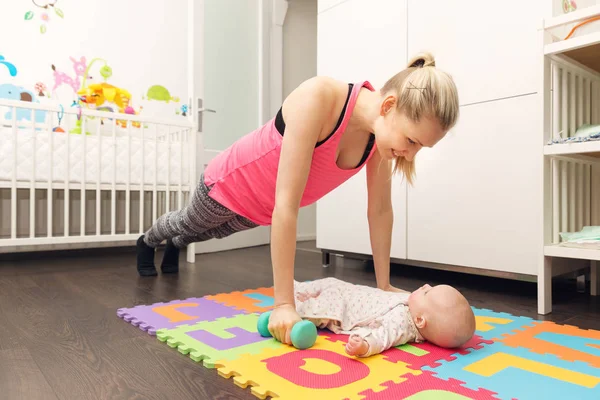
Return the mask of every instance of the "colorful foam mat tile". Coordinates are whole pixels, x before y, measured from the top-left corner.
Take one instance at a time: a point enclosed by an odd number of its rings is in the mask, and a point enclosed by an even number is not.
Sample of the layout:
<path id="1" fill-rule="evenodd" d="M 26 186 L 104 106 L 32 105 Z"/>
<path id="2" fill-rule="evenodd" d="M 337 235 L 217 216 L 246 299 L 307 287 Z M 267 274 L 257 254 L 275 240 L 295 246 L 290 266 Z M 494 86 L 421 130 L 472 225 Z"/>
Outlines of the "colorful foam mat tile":
<path id="1" fill-rule="evenodd" d="M 371 390 L 379 392 L 387 388 L 382 384 L 401 383 L 407 380 L 409 375 L 419 375 L 420 371 L 410 369 L 405 363 L 390 363 L 382 354 L 363 359 L 349 356 L 345 352 L 345 342 L 329 341 L 324 335 L 319 335 L 313 347 L 300 351 L 290 346 L 284 346 L 277 348 L 266 348 L 259 354 L 253 355 L 245 354 L 234 360 L 224 360 L 216 361 L 219 375 L 228 378 L 233 378 L 234 383 L 243 388 L 251 386 L 251 392 L 257 397 L 263 399 L 270 396 L 280 399 L 309 399 L 313 400 L 324 399 L 342 399 L 357 400 L 365 398 L 359 393 Z"/>
<path id="2" fill-rule="evenodd" d="M 505 345 L 511 347 L 522 347 L 527 349 L 531 352 L 539 354 L 551 354 L 565 361 L 572 362 L 578 361 L 586 363 L 592 367 L 596 368 L 600 368 L 600 331 L 584 329 L 574 326 L 557 324 L 552 322 L 545 321 L 527 329 L 504 334 L 500 341 Z"/>
<path id="3" fill-rule="evenodd" d="M 497 340 L 502 338 L 504 334 L 513 333 L 514 331 L 526 329 L 532 327 L 541 322 L 528 317 L 519 316 L 515 316 L 508 313 L 500 312 L 496 312 L 491 310 L 472 307 L 476 321 L 476 333 L 485 339 L 490 340 Z"/>
<path id="4" fill-rule="evenodd" d="M 117 310 L 117 316 L 146 332 L 151 335 L 155 335 L 157 330 L 162 329 L 172 329 L 181 325 L 185 325 L 205 321 L 210 321 L 219 318 L 232 316 L 243 313 L 242 311 L 210 300 L 206 298 L 190 298 L 183 300 L 175 300 L 164 303 L 157 303 L 149 305 L 141 305 L 129 308 L 121 308 Z"/>
<path id="5" fill-rule="evenodd" d="M 491 344 L 485 344 L 482 349 L 458 356 L 450 361 L 443 360 L 439 361 L 440 365 L 435 367 L 423 366 L 422 371 L 429 371 L 438 378 L 446 380 L 451 379 L 464 382 L 463 386 L 472 390 L 485 389 L 495 393 L 498 399 L 562 399 L 569 398 L 581 400 L 588 399 L 600 399 L 600 370 L 582 361 L 566 361 L 551 354 L 539 354 L 522 347 L 510 347 L 501 342 L 495 342 Z"/>
<path id="6" fill-rule="evenodd" d="M 474 390 L 463 386 L 465 383 L 451 378 L 447 380 L 439 379 L 429 371 L 424 371 L 419 374 L 410 374 L 404 375 L 407 379 L 401 383 L 385 382 L 380 386 L 385 386 L 385 390 L 377 391 L 370 389 L 359 394 L 364 396 L 364 400 L 387 400 L 400 399 L 425 400 L 497 400 L 496 393 L 483 389 Z"/>
<path id="7" fill-rule="evenodd" d="M 273 287 L 266 288 L 251 289 L 245 290 L 206 296 L 206 299 L 231 307 L 239 311 L 250 313 L 258 312 L 259 313 L 271 310 L 274 304 L 274 294 Z"/>
<path id="8" fill-rule="evenodd" d="M 249 355 L 259 354 L 266 349 L 279 349 L 286 346 L 272 338 L 262 337 L 257 330 L 258 314 L 241 314 L 231 317 L 218 319 L 211 321 L 205 321 L 190 325 L 183 325 L 173 329 L 164 329 L 158 330 L 156 335 L 159 340 L 167 343 L 170 347 L 175 348 L 183 354 L 188 354 L 195 362 L 202 362 L 205 367 L 214 369 L 216 360 L 234 360 L 244 354 Z"/>

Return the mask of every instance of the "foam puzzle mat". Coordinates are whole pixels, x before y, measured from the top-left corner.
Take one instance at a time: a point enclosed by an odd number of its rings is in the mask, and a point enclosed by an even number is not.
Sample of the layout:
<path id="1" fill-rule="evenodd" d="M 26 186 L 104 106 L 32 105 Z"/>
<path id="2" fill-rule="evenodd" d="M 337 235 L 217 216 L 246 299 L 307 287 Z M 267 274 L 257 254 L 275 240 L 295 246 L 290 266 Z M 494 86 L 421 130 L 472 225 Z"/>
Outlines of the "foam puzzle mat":
<path id="1" fill-rule="evenodd" d="M 250 387 L 252 394 L 261 399 L 333 399 L 364 400 L 404 399 L 417 400 L 514 399 L 600 399 L 600 331 L 582 329 L 473 307 L 477 321 L 476 335 L 461 349 L 444 349 L 427 343 L 402 345 L 368 358 L 357 358 L 346 355 L 343 348 L 348 337 L 321 330 L 314 347 L 302 351 L 259 335 L 256 328 L 259 315 L 273 307 L 273 288 L 259 288 L 237 292 L 117 309 L 118 317 L 155 337 L 158 341 L 186 355 L 194 362 L 243 388 Z"/>

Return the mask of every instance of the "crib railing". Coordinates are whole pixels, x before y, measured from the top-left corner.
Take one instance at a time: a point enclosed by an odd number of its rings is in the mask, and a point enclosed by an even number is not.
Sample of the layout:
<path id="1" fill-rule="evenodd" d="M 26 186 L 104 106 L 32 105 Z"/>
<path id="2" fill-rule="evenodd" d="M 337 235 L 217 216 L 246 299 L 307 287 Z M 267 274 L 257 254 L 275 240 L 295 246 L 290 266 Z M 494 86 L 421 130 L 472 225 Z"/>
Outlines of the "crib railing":
<path id="1" fill-rule="evenodd" d="M 560 232 L 572 232 L 580 230 L 583 226 L 600 225 L 600 158 L 588 157 L 566 157 L 554 156 L 552 160 L 552 171 L 553 175 L 552 186 L 552 243 L 560 242 Z M 600 75 L 560 58 L 553 58 L 551 62 L 552 74 L 552 113 L 551 126 L 553 139 L 572 138 L 583 124 L 600 124 Z"/>
<path id="2" fill-rule="evenodd" d="M 140 115 L 130 115 L 76 108 L 62 109 L 58 107 L 25 102 L 0 99 L 0 133 L 5 143 L 3 156 L 7 156 L 11 161 L 8 173 L 0 177 L 0 247 L 55 244 L 69 244 L 130 241 L 135 239 L 149 227 L 160 214 L 183 207 L 189 199 L 190 190 L 196 185 L 196 131 L 192 122 L 186 119 L 169 120 Z M 27 157 L 27 169 L 22 166 L 23 157 Z M 24 110 L 30 118 L 22 119 Z M 43 123 L 37 116 L 44 114 Z"/>

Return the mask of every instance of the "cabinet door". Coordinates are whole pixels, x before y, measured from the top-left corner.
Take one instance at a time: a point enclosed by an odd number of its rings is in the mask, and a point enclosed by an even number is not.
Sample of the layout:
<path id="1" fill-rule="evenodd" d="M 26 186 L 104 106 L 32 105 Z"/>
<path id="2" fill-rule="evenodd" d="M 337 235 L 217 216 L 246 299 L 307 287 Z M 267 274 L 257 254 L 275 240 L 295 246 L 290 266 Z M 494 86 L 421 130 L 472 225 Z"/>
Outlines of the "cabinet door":
<path id="1" fill-rule="evenodd" d="M 386 80 L 404 68 L 406 63 L 406 0 L 391 1 L 387 0 L 347 0 L 318 14 L 317 61 L 317 73 L 348 81 L 368 80 L 377 88 L 382 86 Z"/>
<path id="2" fill-rule="evenodd" d="M 363 254 L 371 254 L 370 238 L 367 217 L 367 198 L 365 169 L 326 196 L 317 203 L 317 247 L 332 250 Z"/>
<path id="3" fill-rule="evenodd" d="M 544 15 L 546 0 L 530 0 L 517 3 L 508 1 L 456 0 L 408 0 L 408 57 L 424 50 L 430 51 L 436 58 L 437 66 L 453 75 L 459 90 L 461 104 L 468 104 L 536 92 L 540 49 L 537 29 Z"/>
<path id="4" fill-rule="evenodd" d="M 538 95 L 525 96 L 462 107 L 458 126 L 433 149 L 423 149 L 417 156 L 415 187 L 408 189 L 408 259 L 535 275 L 541 235 L 541 221 L 542 169 L 538 111 L 540 99 Z"/>
<path id="5" fill-rule="evenodd" d="M 348 0 L 318 0 L 318 12 L 320 13 L 329 9 L 330 8 L 334 7 L 339 4 L 344 2 Z"/>
<path id="6" fill-rule="evenodd" d="M 317 71 L 318 75 L 325 75 L 350 82 L 369 80 L 377 90 L 386 80 L 406 66 L 406 1 L 372 0 L 346 0 L 318 14 L 318 50 Z M 371 249 L 367 216 L 367 199 L 366 174 L 365 169 L 317 203 L 317 246 L 320 248 L 366 254 L 371 254 Z M 395 222 L 392 241 L 392 257 L 404 258 L 406 253 L 406 185 L 397 178 L 393 184 Z"/>
<path id="7" fill-rule="evenodd" d="M 317 203 L 317 247 L 326 249 L 359 254 L 372 254 L 369 227 L 367 217 L 367 200 L 366 169 L 362 171 L 326 196 Z M 406 186 L 399 177 L 393 179 L 392 195 L 394 214 L 394 222 L 392 235 L 391 258 L 406 259 Z"/>

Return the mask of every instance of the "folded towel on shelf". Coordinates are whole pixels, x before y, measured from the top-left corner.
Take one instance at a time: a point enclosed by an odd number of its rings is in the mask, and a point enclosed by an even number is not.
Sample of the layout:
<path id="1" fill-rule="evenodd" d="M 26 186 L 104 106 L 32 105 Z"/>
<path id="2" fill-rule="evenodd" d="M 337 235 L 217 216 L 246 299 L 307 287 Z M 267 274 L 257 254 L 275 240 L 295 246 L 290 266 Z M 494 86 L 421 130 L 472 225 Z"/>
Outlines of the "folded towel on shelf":
<path id="1" fill-rule="evenodd" d="M 559 244 L 560 247 L 577 248 L 581 249 L 596 250 L 600 250 L 600 241 L 593 241 L 585 242 L 587 241 L 584 241 L 580 242 L 564 242 Z"/>
<path id="2" fill-rule="evenodd" d="M 571 241 L 571 242 L 575 241 L 586 240 L 586 241 L 593 240 L 600 240 L 600 226 L 585 226 L 578 232 L 561 232 L 560 235 L 563 241 Z"/>
<path id="3" fill-rule="evenodd" d="M 562 241 L 560 244 L 562 246 L 572 247 L 587 248 L 595 248 L 600 249 L 600 226 L 586 226 L 578 232 L 561 232 L 560 234 Z"/>
<path id="4" fill-rule="evenodd" d="M 573 143 L 600 140 L 600 124 L 590 125 L 592 124 L 584 124 L 578 128 L 574 136 L 566 138 L 555 138 L 550 140 L 547 144 L 550 145 L 554 144 Z"/>

